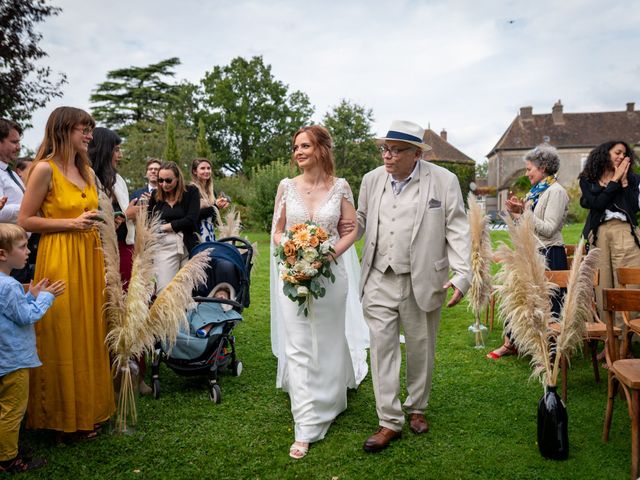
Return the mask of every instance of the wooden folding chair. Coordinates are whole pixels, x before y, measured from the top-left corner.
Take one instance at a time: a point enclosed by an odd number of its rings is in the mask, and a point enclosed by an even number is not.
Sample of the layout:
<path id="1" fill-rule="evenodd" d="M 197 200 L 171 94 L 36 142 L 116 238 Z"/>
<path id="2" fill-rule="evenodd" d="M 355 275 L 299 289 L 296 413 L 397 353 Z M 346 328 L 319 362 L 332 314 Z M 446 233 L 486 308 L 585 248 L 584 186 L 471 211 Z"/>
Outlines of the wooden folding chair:
<path id="1" fill-rule="evenodd" d="M 640 289 L 603 289 L 603 307 L 606 316 L 607 332 L 606 355 L 608 367 L 608 395 L 603 432 L 603 441 L 608 441 L 612 417 L 614 401 L 618 391 L 618 387 L 621 385 L 627 401 L 628 411 L 631 420 L 631 438 L 632 448 L 631 479 L 635 480 L 638 476 L 638 470 L 640 446 L 640 359 L 620 359 L 616 338 L 614 334 L 615 312 L 623 312 L 640 311 Z"/>
<path id="2" fill-rule="evenodd" d="M 570 266 L 572 263 L 575 252 L 576 246 L 575 244 L 565 244 L 564 246 L 567 258 L 568 265 Z"/>
<path id="3" fill-rule="evenodd" d="M 599 383 L 600 379 L 597 347 L 599 342 L 605 342 L 607 338 L 607 333 L 606 324 L 601 321 L 598 316 L 594 300 L 591 305 L 592 321 L 587 322 L 587 330 L 583 338 L 584 343 L 589 349 L 596 383 Z M 558 270 L 554 271 L 546 271 L 545 274 L 548 280 L 560 288 L 567 288 L 568 281 L 570 270 Z M 561 359 L 562 385 L 562 397 L 565 402 L 567 401 L 567 384 L 568 360 L 564 355 Z M 560 333 L 560 324 L 556 322 L 550 322 L 549 326 L 556 336 Z M 621 334 L 621 329 L 616 327 L 614 333 L 617 339 Z M 599 279 L 599 275 L 597 271 L 594 280 L 594 287 L 598 285 Z"/>
<path id="4" fill-rule="evenodd" d="M 640 335 L 640 318 L 632 318 L 630 312 L 622 312 L 622 317 L 624 322 L 625 330 L 623 338 L 623 343 L 621 353 L 621 358 L 627 358 L 630 353 L 630 344 L 632 336 L 635 333 Z M 637 288 L 640 284 L 640 268 L 628 268 L 618 268 L 616 271 L 618 283 L 619 283 L 621 288 Z"/>

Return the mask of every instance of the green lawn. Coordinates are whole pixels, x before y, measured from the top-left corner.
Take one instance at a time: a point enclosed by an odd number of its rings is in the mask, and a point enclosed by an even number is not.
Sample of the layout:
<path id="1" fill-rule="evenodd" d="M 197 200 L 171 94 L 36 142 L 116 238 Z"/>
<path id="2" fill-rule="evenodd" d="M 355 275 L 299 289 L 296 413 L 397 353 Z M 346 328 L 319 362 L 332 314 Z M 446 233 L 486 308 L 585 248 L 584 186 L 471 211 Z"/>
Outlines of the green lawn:
<path id="1" fill-rule="evenodd" d="M 590 363 L 581 357 L 574 359 L 569 376 L 568 406 L 569 418 L 570 458 L 563 462 L 545 460 L 539 455 L 536 443 L 536 407 L 543 390 L 539 383 L 528 380 L 530 370 L 526 359 L 507 358 L 492 362 L 485 358 L 486 352 L 500 344 L 500 331 L 493 331 L 484 350 L 475 350 L 467 329 L 473 318 L 464 305 L 444 311 L 438 339 L 436 371 L 428 414 L 431 430 L 427 435 L 415 436 L 406 428 L 402 439 L 380 454 L 366 454 L 361 445 L 377 426 L 371 380 L 367 377 L 357 392 L 349 392 L 349 409 L 336 420 L 325 440 L 313 445 L 307 457 L 297 462 L 288 457 L 288 448 L 293 439 L 292 424 L 287 395 L 275 389 L 276 362 L 270 351 L 268 275 L 268 235 L 255 233 L 249 237 L 260 244 L 252 279 L 252 303 L 236 332 L 238 351 L 246 369 L 240 377 L 223 376 L 220 381 L 224 398 L 220 405 L 210 403 L 203 379 L 178 377 L 162 365 L 162 398 L 142 398 L 139 402 L 139 423 L 133 435 L 104 435 L 90 443 L 54 446 L 47 435 L 29 432 L 24 437 L 37 453 L 50 459 L 47 467 L 19 478 L 100 478 L 107 479 L 156 478 L 275 479 L 282 478 L 319 479 L 410 479 L 421 478 L 454 479 L 547 479 L 628 478 L 630 465 L 630 428 L 624 400 L 617 400 L 609 444 L 600 440 L 606 400 L 606 371 L 601 372 L 605 381 L 595 385 Z M 568 226 L 565 235 L 566 243 L 576 243 L 580 227 Z M 506 232 L 494 232 L 493 239 L 506 238 Z"/>

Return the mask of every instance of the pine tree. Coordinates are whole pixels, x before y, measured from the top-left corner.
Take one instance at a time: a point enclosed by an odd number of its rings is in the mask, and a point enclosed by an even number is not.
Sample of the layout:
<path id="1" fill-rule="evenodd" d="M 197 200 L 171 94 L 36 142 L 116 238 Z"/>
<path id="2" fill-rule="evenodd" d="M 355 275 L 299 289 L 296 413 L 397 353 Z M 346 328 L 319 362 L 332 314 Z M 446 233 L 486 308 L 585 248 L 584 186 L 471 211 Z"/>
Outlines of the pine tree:
<path id="1" fill-rule="evenodd" d="M 164 156 L 166 161 L 172 161 L 178 163 L 179 161 L 179 154 L 176 142 L 175 135 L 175 128 L 174 121 L 172 116 L 168 116 L 166 119 L 166 147 Z"/>
<path id="2" fill-rule="evenodd" d="M 212 160 L 213 154 L 210 147 L 206 137 L 206 132 L 204 120 L 201 118 L 198 123 L 198 135 L 196 141 L 196 153 L 197 157 Z"/>

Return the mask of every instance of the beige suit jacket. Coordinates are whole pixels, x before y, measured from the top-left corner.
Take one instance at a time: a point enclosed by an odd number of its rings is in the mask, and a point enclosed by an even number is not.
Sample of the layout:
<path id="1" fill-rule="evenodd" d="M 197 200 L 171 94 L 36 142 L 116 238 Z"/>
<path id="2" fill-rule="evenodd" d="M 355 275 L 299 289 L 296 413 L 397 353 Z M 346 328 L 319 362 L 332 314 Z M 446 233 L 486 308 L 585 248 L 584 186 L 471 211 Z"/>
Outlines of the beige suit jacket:
<path id="1" fill-rule="evenodd" d="M 446 297 L 446 291 L 442 288 L 449 278 L 449 270 L 453 271 L 452 282 L 463 294 L 469 289 L 471 280 L 470 259 L 470 241 L 469 228 L 459 183 L 455 174 L 441 167 L 420 159 L 419 180 L 419 199 L 417 212 L 414 220 L 410 248 L 411 280 L 418 306 L 427 313 L 441 307 Z M 357 214 L 359 235 L 365 235 L 362 256 L 362 273 L 360 289 L 361 298 L 371 269 L 377 246 L 378 220 L 383 190 L 389 175 L 382 166 L 364 175 L 360 189 Z"/>

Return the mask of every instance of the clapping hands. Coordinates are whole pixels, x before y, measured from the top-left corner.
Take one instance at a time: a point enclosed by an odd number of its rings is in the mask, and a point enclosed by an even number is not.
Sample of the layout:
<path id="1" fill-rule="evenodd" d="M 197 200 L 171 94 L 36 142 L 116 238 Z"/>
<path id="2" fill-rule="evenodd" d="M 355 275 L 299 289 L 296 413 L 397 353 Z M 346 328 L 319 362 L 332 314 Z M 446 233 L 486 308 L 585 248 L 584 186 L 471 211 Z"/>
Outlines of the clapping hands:
<path id="1" fill-rule="evenodd" d="M 33 286 L 33 282 L 30 282 L 29 287 L 29 292 L 36 298 L 41 291 L 46 291 L 52 294 L 56 297 L 60 295 L 65 291 L 66 285 L 64 281 L 60 280 L 53 283 L 51 283 L 46 277 Z"/>
<path id="2" fill-rule="evenodd" d="M 510 192 L 510 196 L 508 198 L 505 203 L 505 207 L 511 216 L 515 218 L 519 217 L 524 211 L 524 201 L 518 198 Z"/>

